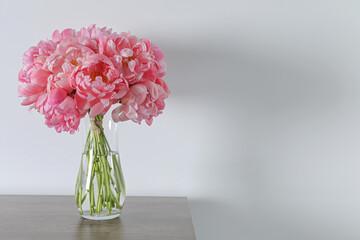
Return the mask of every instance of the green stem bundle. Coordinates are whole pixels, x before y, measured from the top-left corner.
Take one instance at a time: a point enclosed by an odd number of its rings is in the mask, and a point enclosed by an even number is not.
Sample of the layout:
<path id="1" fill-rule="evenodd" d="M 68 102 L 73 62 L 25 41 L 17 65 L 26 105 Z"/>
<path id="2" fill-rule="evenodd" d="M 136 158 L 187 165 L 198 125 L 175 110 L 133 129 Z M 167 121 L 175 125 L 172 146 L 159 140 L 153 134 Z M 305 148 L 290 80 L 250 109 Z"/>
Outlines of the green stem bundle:
<path id="1" fill-rule="evenodd" d="M 102 124 L 103 116 L 98 115 L 94 118 L 90 118 L 91 122 L 91 126 L 88 133 L 84 149 L 84 155 L 86 155 L 87 163 L 87 170 L 83 172 L 82 165 L 80 168 L 76 185 L 75 195 L 76 203 L 82 215 L 83 213 L 83 204 L 87 197 L 88 198 L 90 209 L 90 217 L 95 213 L 101 213 L 105 207 L 109 216 L 111 213 L 111 209 L 116 208 L 122 211 L 121 195 L 125 196 L 125 185 L 117 153 L 113 153 L 106 138 Z M 86 178 L 86 182 L 82 181 Z M 93 186 L 95 182 L 97 186 Z M 86 174 L 83 179 L 83 174 Z"/>

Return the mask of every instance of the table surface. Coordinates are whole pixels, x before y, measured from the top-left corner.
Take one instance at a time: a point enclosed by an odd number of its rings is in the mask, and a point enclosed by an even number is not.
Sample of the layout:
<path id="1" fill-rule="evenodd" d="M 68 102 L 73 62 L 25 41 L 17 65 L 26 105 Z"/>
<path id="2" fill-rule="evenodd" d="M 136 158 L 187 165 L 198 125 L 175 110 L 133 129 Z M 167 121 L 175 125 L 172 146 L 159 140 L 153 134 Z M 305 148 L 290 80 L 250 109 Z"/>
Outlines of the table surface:
<path id="1" fill-rule="evenodd" d="M 127 197 L 122 214 L 117 218 L 111 220 L 99 221 L 88 220 L 81 218 L 76 208 L 73 196 L 31 196 L 9 195 L 2 195 L 0 198 L 0 239 L 13 240 L 24 240 L 28 239 L 32 240 L 73 239 L 96 240 L 94 239 L 107 240 L 118 239 L 125 240 L 196 240 L 188 205 L 187 199 L 183 197 Z"/>

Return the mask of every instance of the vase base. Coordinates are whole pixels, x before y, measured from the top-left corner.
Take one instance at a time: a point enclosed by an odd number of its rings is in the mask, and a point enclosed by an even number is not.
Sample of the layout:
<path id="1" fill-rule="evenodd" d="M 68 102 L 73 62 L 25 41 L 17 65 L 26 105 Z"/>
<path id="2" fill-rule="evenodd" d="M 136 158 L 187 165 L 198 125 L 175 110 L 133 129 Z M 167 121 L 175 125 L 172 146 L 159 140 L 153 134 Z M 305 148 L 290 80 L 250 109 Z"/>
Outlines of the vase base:
<path id="1" fill-rule="evenodd" d="M 90 211 L 84 211 L 82 215 L 81 213 L 81 217 L 82 217 L 89 220 L 108 220 L 116 218 L 120 216 L 120 212 L 117 212 L 109 214 L 106 212 L 96 213 L 92 213 L 92 215 L 90 215 Z"/>

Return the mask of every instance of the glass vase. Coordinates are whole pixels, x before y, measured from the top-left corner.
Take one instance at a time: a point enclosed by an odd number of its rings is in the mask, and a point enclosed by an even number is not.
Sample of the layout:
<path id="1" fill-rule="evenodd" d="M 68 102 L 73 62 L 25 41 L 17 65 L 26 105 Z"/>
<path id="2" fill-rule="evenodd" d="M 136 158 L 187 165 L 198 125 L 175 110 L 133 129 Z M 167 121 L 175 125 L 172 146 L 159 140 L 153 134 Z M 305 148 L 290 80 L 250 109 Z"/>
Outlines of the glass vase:
<path id="1" fill-rule="evenodd" d="M 76 183 L 75 192 L 75 199 L 80 215 L 84 218 L 94 220 L 105 220 L 115 218 L 119 216 L 123 208 L 125 197 L 125 184 L 120 162 L 118 150 L 119 129 L 117 124 L 112 121 L 110 114 L 104 116 L 98 115 L 94 118 L 86 117 L 83 122 L 85 133 L 85 144 L 81 159 L 81 162 Z"/>

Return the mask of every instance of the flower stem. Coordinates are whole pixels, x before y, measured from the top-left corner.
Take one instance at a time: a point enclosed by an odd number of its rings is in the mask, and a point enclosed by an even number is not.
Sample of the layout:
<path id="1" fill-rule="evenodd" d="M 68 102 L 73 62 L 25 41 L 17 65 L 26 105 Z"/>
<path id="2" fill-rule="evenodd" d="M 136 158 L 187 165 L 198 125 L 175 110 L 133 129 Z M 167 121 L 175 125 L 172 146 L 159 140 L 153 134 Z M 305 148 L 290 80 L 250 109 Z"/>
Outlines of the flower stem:
<path id="1" fill-rule="evenodd" d="M 125 187 L 121 169 L 118 158 L 113 153 L 104 133 L 102 122 L 103 116 L 99 115 L 94 118 L 91 118 L 91 128 L 89 129 L 84 148 L 84 153 L 87 159 L 87 166 L 86 181 L 90 181 L 83 187 L 82 181 L 83 179 L 82 166 L 81 165 L 77 180 L 75 195 L 76 203 L 82 215 L 83 211 L 82 205 L 88 195 L 89 198 L 90 212 L 91 217 L 95 213 L 101 213 L 105 206 L 108 214 L 111 214 L 112 208 L 122 209 L 120 202 L 121 195 L 125 195 Z M 111 159 L 107 159 L 111 154 Z M 96 182 L 97 187 L 93 186 Z"/>

